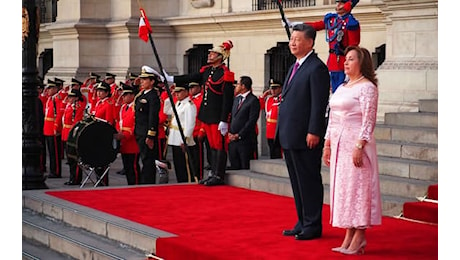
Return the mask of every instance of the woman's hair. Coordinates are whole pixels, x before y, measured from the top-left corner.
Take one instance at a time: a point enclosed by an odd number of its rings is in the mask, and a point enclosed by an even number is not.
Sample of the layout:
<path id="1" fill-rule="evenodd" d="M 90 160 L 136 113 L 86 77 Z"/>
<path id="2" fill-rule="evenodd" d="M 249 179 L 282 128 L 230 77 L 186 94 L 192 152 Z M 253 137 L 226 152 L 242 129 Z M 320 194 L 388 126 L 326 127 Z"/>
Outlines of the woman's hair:
<path id="1" fill-rule="evenodd" d="M 378 79 L 376 78 L 376 74 L 373 65 L 371 56 L 368 50 L 365 48 L 357 46 L 348 46 L 345 51 L 345 56 L 349 52 L 353 50 L 357 51 L 357 56 L 360 63 L 360 70 L 363 76 L 373 83 L 376 87 L 378 84 Z"/>

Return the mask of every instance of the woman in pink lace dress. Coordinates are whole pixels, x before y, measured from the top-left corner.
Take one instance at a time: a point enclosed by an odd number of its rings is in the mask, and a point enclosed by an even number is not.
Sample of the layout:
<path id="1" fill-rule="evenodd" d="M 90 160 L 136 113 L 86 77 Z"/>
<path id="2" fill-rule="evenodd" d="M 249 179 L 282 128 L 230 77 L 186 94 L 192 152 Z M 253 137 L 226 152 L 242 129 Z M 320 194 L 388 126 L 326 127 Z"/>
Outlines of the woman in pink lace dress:
<path id="1" fill-rule="evenodd" d="M 377 79 L 369 52 L 363 48 L 353 46 L 346 49 L 345 72 L 350 80 L 342 84 L 330 98 L 330 113 L 323 155 L 323 162 L 330 167 L 330 203 L 331 215 L 330 222 L 332 226 L 346 229 L 345 237 L 340 247 L 332 248 L 333 251 L 345 254 L 359 254 L 364 253 L 364 248 L 367 243 L 365 236 L 365 230 L 372 226 L 381 224 L 381 201 L 376 144 L 374 136 L 374 130 L 376 122 L 378 99 Z"/>

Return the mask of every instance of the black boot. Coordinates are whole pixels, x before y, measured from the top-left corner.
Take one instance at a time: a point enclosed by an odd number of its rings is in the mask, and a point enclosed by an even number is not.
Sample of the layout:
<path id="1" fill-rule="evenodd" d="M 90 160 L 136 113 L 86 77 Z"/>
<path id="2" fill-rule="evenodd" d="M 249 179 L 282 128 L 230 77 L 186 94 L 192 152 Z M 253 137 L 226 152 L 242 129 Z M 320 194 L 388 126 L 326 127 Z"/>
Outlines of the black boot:
<path id="1" fill-rule="evenodd" d="M 210 180 L 215 174 L 216 170 L 216 166 L 215 162 L 217 161 L 217 150 L 213 149 L 210 150 L 211 158 L 211 162 L 210 169 L 207 174 L 207 176 L 204 176 L 202 180 L 199 181 L 199 184 L 206 184 L 206 182 Z"/>
<path id="2" fill-rule="evenodd" d="M 212 186 L 221 185 L 225 184 L 224 181 L 225 172 L 227 164 L 227 154 L 225 150 L 217 150 L 216 155 L 215 165 L 216 169 L 214 173 L 211 178 L 204 183 L 207 186 Z"/>

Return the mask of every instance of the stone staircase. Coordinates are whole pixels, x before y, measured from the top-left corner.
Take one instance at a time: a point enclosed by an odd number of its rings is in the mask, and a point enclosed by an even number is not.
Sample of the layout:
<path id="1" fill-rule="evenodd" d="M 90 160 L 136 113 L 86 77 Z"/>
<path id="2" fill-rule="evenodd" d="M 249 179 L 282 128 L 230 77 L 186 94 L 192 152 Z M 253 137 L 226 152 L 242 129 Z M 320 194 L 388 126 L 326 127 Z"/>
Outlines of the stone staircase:
<path id="1" fill-rule="evenodd" d="M 22 232 L 23 239 L 22 244 L 22 259 L 57 259 L 102 260 L 116 259 L 137 260 L 146 259 L 148 254 L 155 251 L 156 239 L 160 237 L 170 237 L 175 235 L 166 232 L 97 211 L 68 202 L 63 201 L 48 195 L 44 192 L 28 191 L 23 191 Z"/>
<path id="2" fill-rule="evenodd" d="M 383 206 L 383 214 L 387 216 L 395 216 L 400 215 L 404 202 L 417 201 L 417 197 L 425 195 L 429 185 L 436 184 L 438 180 L 438 146 L 438 129 L 437 100 L 419 100 L 419 112 L 409 112 L 385 113 L 384 122 L 377 124 L 375 133 L 379 158 L 380 182 Z M 229 185 L 281 195 L 292 196 L 288 173 L 283 159 L 269 160 L 260 159 L 251 161 L 251 166 L 250 170 L 229 171 L 227 181 Z M 322 171 L 323 182 L 325 189 L 324 203 L 329 204 L 329 168 L 323 165 Z"/>

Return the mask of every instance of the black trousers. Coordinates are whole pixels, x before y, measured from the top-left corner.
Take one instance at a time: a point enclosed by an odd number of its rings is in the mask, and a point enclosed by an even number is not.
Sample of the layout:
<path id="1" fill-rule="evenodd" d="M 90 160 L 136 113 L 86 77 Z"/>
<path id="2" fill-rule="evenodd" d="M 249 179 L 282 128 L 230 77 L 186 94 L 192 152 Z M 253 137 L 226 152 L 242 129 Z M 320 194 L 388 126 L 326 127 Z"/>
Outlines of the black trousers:
<path id="1" fill-rule="evenodd" d="M 275 141 L 276 140 L 267 138 L 267 142 L 269 147 L 270 159 L 277 159 L 282 158 L 282 150 L 280 145 L 279 142 L 275 142 Z"/>
<path id="2" fill-rule="evenodd" d="M 297 230 L 302 229 L 300 230 L 307 234 L 321 234 L 322 230 L 322 211 L 324 191 L 321 174 L 321 167 L 322 145 L 318 145 L 315 149 L 289 150 L 283 150 L 291 184 L 297 213 L 298 221 L 294 228 Z"/>
<path id="3" fill-rule="evenodd" d="M 137 153 L 132 154 L 122 153 L 121 156 L 123 164 L 123 167 L 125 170 L 126 177 L 128 185 L 135 185 L 140 184 L 140 176 L 141 170 L 139 162 L 139 154 Z"/>
<path id="4" fill-rule="evenodd" d="M 236 140 L 238 141 L 233 141 L 229 143 L 228 148 L 228 155 L 231 169 L 235 170 L 244 169 L 249 169 L 250 167 L 250 160 L 254 158 L 254 145 L 251 143 L 245 143 L 240 140 Z"/>
<path id="5" fill-rule="evenodd" d="M 61 137 L 60 135 L 56 135 L 54 136 L 45 136 L 46 144 L 48 152 L 49 158 L 50 175 L 55 175 L 53 176 L 61 177 L 62 169 L 62 142 Z"/>
<path id="6" fill-rule="evenodd" d="M 170 146 L 172 150 L 174 169 L 175 170 L 176 178 L 178 183 L 189 182 L 193 182 L 195 181 L 191 166 L 191 161 L 193 161 L 193 158 L 189 158 L 188 156 L 189 155 L 184 152 L 180 146 L 176 146 L 170 145 Z"/>
<path id="7" fill-rule="evenodd" d="M 158 151 L 158 146 L 159 144 L 158 139 L 154 138 L 154 146 L 152 150 L 145 144 L 146 136 L 136 136 L 136 140 L 138 144 L 140 151 L 140 157 L 142 164 L 141 172 L 140 177 L 140 184 L 155 184 L 156 178 L 156 173 L 155 160 L 159 158 Z"/>
<path id="8" fill-rule="evenodd" d="M 194 140 L 196 144 L 197 145 L 191 146 L 189 146 L 189 148 L 193 157 L 193 159 L 192 163 L 194 171 L 193 171 L 198 181 L 202 179 L 203 179 L 204 167 L 204 139 L 199 140 L 199 138 L 195 137 L 194 136 Z"/>

